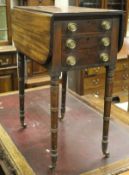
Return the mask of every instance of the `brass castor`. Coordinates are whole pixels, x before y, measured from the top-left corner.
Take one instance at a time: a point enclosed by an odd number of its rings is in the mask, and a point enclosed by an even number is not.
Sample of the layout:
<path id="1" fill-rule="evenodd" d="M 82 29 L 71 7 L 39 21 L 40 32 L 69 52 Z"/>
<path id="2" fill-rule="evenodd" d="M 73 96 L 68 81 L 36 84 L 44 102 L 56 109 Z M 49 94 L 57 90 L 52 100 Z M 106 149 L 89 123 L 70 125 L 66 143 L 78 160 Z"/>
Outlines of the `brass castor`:
<path id="1" fill-rule="evenodd" d="M 20 120 L 22 128 L 26 128 L 27 126 L 27 125 L 24 121 L 23 119 Z"/>
<path id="2" fill-rule="evenodd" d="M 107 150 L 108 150 L 108 141 L 102 141 L 102 151 L 106 159 L 107 158 L 108 158 L 110 154 Z"/>
<path id="3" fill-rule="evenodd" d="M 62 121 L 64 119 L 65 113 L 61 113 L 61 117 L 59 117 L 59 120 Z"/>

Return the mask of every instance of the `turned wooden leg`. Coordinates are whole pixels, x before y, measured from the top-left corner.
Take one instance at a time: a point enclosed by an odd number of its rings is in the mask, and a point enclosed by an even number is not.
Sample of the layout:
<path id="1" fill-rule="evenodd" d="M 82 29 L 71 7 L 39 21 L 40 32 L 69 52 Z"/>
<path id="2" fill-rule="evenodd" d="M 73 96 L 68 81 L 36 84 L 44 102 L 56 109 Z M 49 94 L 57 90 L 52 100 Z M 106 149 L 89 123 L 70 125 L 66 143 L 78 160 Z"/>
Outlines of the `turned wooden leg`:
<path id="1" fill-rule="evenodd" d="M 129 78 L 128 81 L 128 105 L 127 112 L 129 112 Z M 129 54 L 128 56 L 128 65 L 129 63 Z M 128 70 L 128 75 L 129 73 L 129 68 Z"/>
<path id="2" fill-rule="evenodd" d="M 22 53 L 18 53 L 18 63 L 19 77 L 19 100 L 20 108 L 19 106 L 20 110 L 20 119 L 21 125 L 23 128 L 27 126 L 26 125 L 24 122 L 24 117 L 25 119 L 24 112 L 24 79 L 25 79 L 24 75 L 25 59 L 23 54 Z"/>
<path id="3" fill-rule="evenodd" d="M 102 147 L 103 155 L 104 153 L 105 157 L 108 157 L 109 156 L 108 149 L 108 134 L 109 130 L 110 114 L 111 108 L 112 96 L 113 82 L 114 68 L 113 68 L 109 66 L 107 67 L 106 68 L 106 73 L 105 86 L 105 90 L 104 105 L 104 109 L 103 124 L 103 132 Z"/>
<path id="4" fill-rule="evenodd" d="M 57 157 L 57 140 L 58 138 L 57 139 L 58 135 L 58 113 L 59 109 L 58 111 L 59 105 L 58 107 L 59 101 L 59 76 L 52 76 L 51 79 L 51 164 L 50 168 L 53 169 L 56 167 Z"/>
<path id="5" fill-rule="evenodd" d="M 66 96 L 67 82 L 67 72 L 63 72 L 62 75 L 62 94 L 61 107 L 61 115 L 60 119 L 62 120 L 64 118 L 66 106 Z"/>

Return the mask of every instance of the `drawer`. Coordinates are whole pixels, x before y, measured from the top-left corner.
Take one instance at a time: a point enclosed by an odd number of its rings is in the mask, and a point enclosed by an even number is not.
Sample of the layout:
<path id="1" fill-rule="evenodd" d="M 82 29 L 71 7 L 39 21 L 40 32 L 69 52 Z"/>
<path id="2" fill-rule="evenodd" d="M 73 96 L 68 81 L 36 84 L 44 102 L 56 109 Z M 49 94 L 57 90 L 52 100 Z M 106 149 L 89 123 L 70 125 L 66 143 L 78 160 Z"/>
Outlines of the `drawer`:
<path id="1" fill-rule="evenodd" d="M 85 78 L 84 81 L 84 89 L 92 89 L 102 87 L 104 87 L 105 77 L 105 76 L 103 73 L 102 75 L 90 77 L 91 78 Z"/>
<path id="2" fill-rule="evenodd" d="M 62 61 L 62 67 L 66 67 L 68 68 L 68 67 L 72 69 L 73 66 L 73 68 L 78 67 L 86 67 L 86 65 L 91 66 L 99 65 L 103 65 L 109 62 L 110 60 L 110 56 L 108 52 L 105 52 L 104 51 L 104 54 L 109 55 L 109 61 L 107 62 L 106 63 L 100 60 L 100 55 L 103 54 L 103 53 L 103 52 L 100 51 L 101 52 L 96 52 L 96 50 L 92 49 L 90 50 L 85 50 L 85 52 L 84 53 L 80 52 L 75 52 L 71 54 L 72 53 L 68 54 L 66 54 L 62 57 L 64 58 Z M 95 59 L 90 59 L 91 57 Z"/>
<path id="3" fill-rule="evenodd" d="M 90 89 L 103 87 L 104 89 L 105 78 L 105 74 L 98 74 L 100 75 L 91 76 L 93 77 L 88 77 L 84 78 L 84 89 Z M 126 72 L 122 71 L 118 71 L 120 72 L 116 72 L 114 78 L 114 87 L 115 85 L 116 84 L 120 84 L 118 85 L 122 87 L 123 84 L 128 84 L 129 82 L 129 76 L 128 72 L 124 71 Z"/>
<path id="4" fill-rule="evenodd" d="M 16 62 L 16 54 L 11 54 L 13 55 L 7 54 L 3 54 L 5 55 L 0 55 L 0 67 L 5 67 L 14 65 L 18 64 Z"/>
<path id="5" fill-rule="evenodd" d="M 70 21 L 69 23 L 69 21 L 63 22 L 62 30 L 63 34 L 64 35 L 73 34 L 73 35 L 78 33 L 80 34 L 81 32 L 81 34 L 85 33 L 102 32 L 107 32 L 111 31 L 112 27 L 112 20 L 110 19 L 91 19 L 87 20 Z"/>
<path id="6" fill-rule="evenodd" d="M 10 69 L 0 70 L 0 93 L 11 91 L 19 89 L 18 88 L 18 82 L 17 71 L 17 67 L 13 68 L 15 69 Z"/>
<path id="7" fill-rule="evenodd" d="M 109 64 L 111 56 L 112 45 L 112 34 L 111 36 L 112 30 L 112 25 L 113 27 L 112 19 L 95 19 L 79 20 L 62 22 L 63 37 L 62 38 L 62 52 L 61 50 L 62 55 L 62 59 L 61 61 L 62 67 L 70 68 L 73 67 L 86 67 L 86 65 L 95 67 Z M 72 25 L 71 26 L 71 27 L 68 26 Z"/>
<path id="8" fill-rule="evenodd" d="M 96 35 L 79 37 L 77 36 L 73 38 L 63 38 L 62 45 L 62 65 L 66 67 L 69 66 L 76 66 L 93 65 L 97 64 L 99 65 L 103 63 L 108 62 L 110 61 L 111 39 L 110 35 L 107 35 L 105 38 L 105 35 L 101 34 L 100 36 Z M 108 46 L 104 47 L 102 41 L 104 38 L 108 39 L 110 43 Z M 68 62 L 72 60 L 68 60 L 73 58 L 70 58 L 73 57 L 74 61 L 76 62 L 72 65 L 73 64 Z M 108 60 L 104 61 L 103 60 L 102 55 L 106 55 L 106 58 L 108 58 Z"/>
<path id="9" fill-rule="evenodd" d="M 85 69 L 85 73 L 84 76 L 86 77 L 95 75 L 100 74 L 104 74 L 105 72 L 105 67 L 95 67 L 93 68 L 89 68 Z"/>
<path id="10" fill-rule="evenodd" d="M 70 37 L 67 36 L 63 37 L 62 42 L 62 46 L 63 52 L 71 52 L 75 50 L 80 50 L 82 52 L 84 51 L 82 50 L 89 49 L 106 50 L 110 50 L 111 42 L 111 37 L 109 32 L 107 35 L 106 35 L 102 33 L 101 34 L 87 35 L 87 34 L 80 36 L 82 35 L 70 36 L 72 37 L 68 36 Z M 108 44 L 107 46 L 104 46 L 103 40 L 105 40 L 109 43 Z"/>
<path id="11" fill-rule="evenodd" d="M 91 94 L 101 96 L 103 96 L 104 92 L 104 88 L 103 87 L 99 87 L 99 88 L 85 89 L 84 90 L 84 94 L 86 95 L 87 94 Z"/>
<path id="12" fill-rule="evenodd" d="M 128 83 L 126 82 L 122 83 L 114 83 L 113 89 L 113 93 L 120 92 L 127 92 L 128 90 Z"/>
<path id="13" fill-rule="evenodd" d="M 118 60 L 116 64 L 116 71 L 127 70 L 128 70 L 129 66 L 129 62 L 128 59 L 120 59 L 122 60 Z"/>
<path id="14" fill-rule="evenodd" d="M 32 6 L 44 6 L 53 5 L 54 4 L 54 0 L 28 0 L 27 3 L 27 5 Z"/>
<path id="15" fill-rule="evenodd" d="M 89 68 L 85 69 L 85 77 L 89 76 L 98 75 L 96 74 L 101 74 L 105 73 L 105 68 L 103 67 L 95 67 L 93 68 Z M 122 71 L 128 71 L 129 65 L 129 64 L 127 59 L 120 59 L 122 60 L 117 60 L 115 71 L 115 72 Z"/>
<path id="16" fill-rule="evenodd" d="M 105 87 L 103 86 L 98 87 L 100 88 L 94 88 L 86 89 L 85 87 L 84 92 L 85 96 L 86 94 L 90 94 L 102 96 L 104 95 L 104 91 Z M 113 95 L 114 93 L 123 92 L 128 92 L 128 84 L 127 83 L 121 84 L 115 83 L 113 87 Z"/>

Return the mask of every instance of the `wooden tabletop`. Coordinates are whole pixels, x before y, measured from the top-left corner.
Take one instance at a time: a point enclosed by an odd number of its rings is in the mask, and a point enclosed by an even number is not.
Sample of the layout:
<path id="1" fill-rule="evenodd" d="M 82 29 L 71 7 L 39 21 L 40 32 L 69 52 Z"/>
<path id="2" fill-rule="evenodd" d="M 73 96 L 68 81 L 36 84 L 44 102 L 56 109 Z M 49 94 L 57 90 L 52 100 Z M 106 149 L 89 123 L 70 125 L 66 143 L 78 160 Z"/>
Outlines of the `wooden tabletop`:
<path id="1" fill-rule="evenodd" d="M 111 13 L 112 11 L 113 13 L 116 12 L 114 13 L 119 12 L 123 12 L 119 10 L 100 9 L 92 8 L 79 7 L 73 6 L 64 7 L 48 6 L 28 6 L 30 7 L 26 6 L 28 7 L 21 6 L 23 7 L 19 6 L 21 7 L 15 7 L 17 8 L 21 8 L 27 10 L 33 10 L 35 11 L 48 13 L 55 14 L 62 14 L 67 13 L 71 14 L 86 13 L 90 13 L 107 12 Z"/>

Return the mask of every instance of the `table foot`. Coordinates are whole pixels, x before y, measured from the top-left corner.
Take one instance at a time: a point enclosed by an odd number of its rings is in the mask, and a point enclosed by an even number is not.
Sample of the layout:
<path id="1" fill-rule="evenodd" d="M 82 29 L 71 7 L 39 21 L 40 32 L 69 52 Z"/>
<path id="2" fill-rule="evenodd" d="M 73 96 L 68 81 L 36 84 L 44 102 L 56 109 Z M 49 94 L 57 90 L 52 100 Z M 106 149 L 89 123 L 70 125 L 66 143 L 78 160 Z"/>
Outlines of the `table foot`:
<path id="1" fill-rule="evenodd" d="M 22 128 L 26 128 L 27 126 L 27 124 L 23 121 L 21 119 L 20 123 L 21 121 L 21 126 Z"/>
<path id="2" fill-rule="evenodd" d="M 51 165 L 49 165 L 49 169 L 54 170 L 55 170 L 57 162 L 57 151 L 53 151 L 55 150 L 52 151 L 56 153 L 51 153 Z"/>
<path id="3" fill-rule="evenodd" d="M 21 126 L 22 128 L 26 128 L 27 126 L 27 125 L 24 120 L 25 120 L 24 113 L 24 111 L 20 111 L 20 120 Z"/>
<path id="4" fill-rule="evenodd" d="M 107 158 L 108 158 L 110 154 L 108 151 L 108 141 L 102 141 L 102 151 L 106 159 Z"/>
<path id="5" fill-rule="evenodd" d="M 108 141 L 109 129 L 110 119 L 111 107 L 112 97 L 113 81 L 114 71 L 114 67 L 108 66 L 106 68 L 106 78 L 105 89 L 104 104 L 104 108 L 103 123 L 103 127 L 102 142 L 102 151 L 106 158 L 109 157 L 109 152 L 107 151 L 108 149 Z"/>
<path id="6" fill-rule="evenodd" d="M 61 121 L 64 119 L 65 113 L 66 112 L 61 112 L 61 117 L 58 119 Z"/>
<path id="7" fill-rule="evenodd" d="M 56 166 L 57 165 L 49 165 L 49 169 L 53 171 L 54 169 L 55 171 Z"/>

